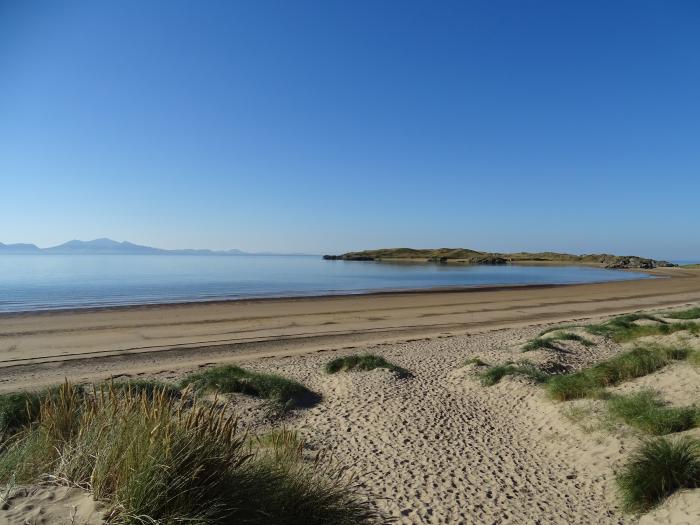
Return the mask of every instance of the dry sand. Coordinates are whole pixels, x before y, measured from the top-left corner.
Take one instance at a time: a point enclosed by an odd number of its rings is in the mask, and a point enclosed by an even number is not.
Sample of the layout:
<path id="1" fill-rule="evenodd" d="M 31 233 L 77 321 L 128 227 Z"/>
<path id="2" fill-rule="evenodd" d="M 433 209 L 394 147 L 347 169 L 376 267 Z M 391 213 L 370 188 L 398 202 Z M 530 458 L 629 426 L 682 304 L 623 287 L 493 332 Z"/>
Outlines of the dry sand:
<path id="1" fill-rule="evenodd" d="M 599 345 L 591 348 L 574 343 L 566 344 L 570 354 L 542 350 L 521 354 L 520 344 L 540 332 L 540 328 L 499 330 L 472 336 L 456 336 L 363 347 L 415 373 L 412 379 L 398 379 L 387 371 L 341 373 L 329 376 L 319 370 L 332 356 L 356 353 L 356 348 L 335 353 L 242 363 L 250 368 L 279 373 L 302 381 L 323 396 L 323 401 L 313 408 L 296 412 L 285 424 L 299 430 L 311 449 L 330 449 L 338 460 L 350 466 L 368 492 L 379 497 L 378 506 L 400 523 L 450 524 L 455 523 L 637 523 L 639 519 L 619 511 L 613 473 L 642 437 L 628 430 L 611 429 L 595 422 L 592 414 L 583 423 L 567 416 L 577 403 L 556 403 L 546 398 L 541 387 L 524 378 L 506 378 L 490 388 L 479 384 L 474 365 L 464 366 L 464 361 L 474 356 L 492 364 L 524 359 L 539 364 L 556 361 L 575 370 L 620 352 L 621 346 L 591 336 Z M 644 518 L 646 523 L 693 523 L 700 510 L 700 490 L 673 498 Z M 639 380 L 640 385 L 649 382 L 685 403 L 682 392 L 689 381 L 697 390 L 698 371 L 687 364 L 674 366 Z M 253 429 L 264 430 L 249 398 L 232 396 L 232 404 Z"/>
<path id="2" fill-rule="evenodd" d="M 252 369 L 277 372 L 301 381 L 323 397 L 315 407 L 295 411 L 282 423 L 299 431 L 310 450 L 331 450 L 336 461 L 346 465 L 385 513 L 404 524 L 503 523 L 638 523 L 640 518 L 619 512 L 613 473 L 641 438 L 629 429 L 609 429 L 592 401 L 558 404 L 546 399 L 540 387 L 522 378 L 507 378 L 493 387 L 480 386 L 473 365 L 463 366 L 466 359 L 476 356 L 492 364 L 525 358 L 541 366 L 583 367 L 621 351 L 621 346 L 595 337 L 595 348 L 567 342 L 568 353 L 541 350 L 521 354 L 520 345 L 550 323 L 601 317 L 606 314 L 700 303 L 700 271 L 666 270 L 658 273 L 676 278 L 624 283 L 474 292 L 387 295 L 295 301 L 267 301 L 6 317 L 0 320 L 1 389 L 26 388 L 71 377 L 75 379 L 91 379 L 116 374 L 174 379 L 209 363 L 234 361 Z M 671 403 L 697 402 L 698 371 L 680 363 L 624 386 L 628 389 L 647 387 L 659 389 Z M 414 378 L 400 379 L 385 371 L 344 373 L 328 376 L 320 368 L 331 358 L 363 351 L 374 352 L 413 372 Z M 642 519 L 642 523 L 697 523 L 700 515 L 700 490 L 679 493 Z M 261 419 L 260 402 L 234 394 L 229 401 L 252 431 L 264 431 L 272 423 Z M 23 505 L 42 506 L 38 497 L 19 494 L 17 503 L 0 512 L 0 523 L 15 523 L 8 514 Z M 83 512 L 90 514 L 89 500 Z"/>
<path id="3" fill-rule="evenodd" d="M 72 487 L 49 485 L 16 488 L 10 491 L 9 496 L 0 508 L 0 525 L 90 525 L 103 523 L 103 517 L 106 506 L 102 503 L 93 501 L 92 497 L 86 492 L 78 488 Z"/>

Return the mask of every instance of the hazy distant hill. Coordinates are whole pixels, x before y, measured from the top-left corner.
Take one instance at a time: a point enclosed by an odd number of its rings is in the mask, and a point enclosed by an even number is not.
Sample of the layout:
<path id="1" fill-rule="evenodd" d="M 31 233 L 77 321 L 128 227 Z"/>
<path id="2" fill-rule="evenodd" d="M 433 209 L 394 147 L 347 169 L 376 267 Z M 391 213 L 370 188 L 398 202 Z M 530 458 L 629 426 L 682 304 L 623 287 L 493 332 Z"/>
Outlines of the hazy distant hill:
<path id="1" fill-rule="evenodd" d="M 468 264 L 484 264 L 493 265 L 518 263 L 523 264 L 579 264 L 601 266 L 608 268 L 632 268 L 649 269 L 659 267 L 671 267 L 676 265 L 666 261 L 662 261 L 635 256 L 619 256 L 607 254 L 597 254 L 579 255 L 551 252 L 530 253 L 526 252 L 510 253 L 491 253 L 459 248 L 421 249 L 401 248 L 394 248 L 351 252 L 340 255 L 324 255 L 325 260 L 373 261 L 408 260 L 429 262 Z"/>
<path id="2" fill-rule="evenodd" d="M 0 253 L 36 253 L 40 251 L 40 250 L 36 245 L 32 244 L 21 243 L 13 244 L 6 244 L 0 243 Z"/>
<path id="3" fill-rule="evenodd" d="M 0 243 L 0 253 L 27 254 L 100 254 L 149 255 L 258 255 L 260 254 L 247 253 L 237 249 L 218 251 L 203 249 L 189 249 L 169 250 L 135 244 L 127 241 L 120 242 L 105 238 L 101 238 L 89 241 L 72 240 L 57 246 L 42 249 L 32 244 L 6 244 Z M 265 255 L 278 255 L 270 252 Z"/>
<path id="4" fill-rule="evenodd" d="M 47 253 L 62 254 L 79 254 L 83 253 L 88 254 L 161 254 L 166 250 L 134 244 L 126 241 L 120 242 L 105 238 L 95 240 L 89 241 L 72 240 L 57 246 L 44 249 L 43 251 Z"/>

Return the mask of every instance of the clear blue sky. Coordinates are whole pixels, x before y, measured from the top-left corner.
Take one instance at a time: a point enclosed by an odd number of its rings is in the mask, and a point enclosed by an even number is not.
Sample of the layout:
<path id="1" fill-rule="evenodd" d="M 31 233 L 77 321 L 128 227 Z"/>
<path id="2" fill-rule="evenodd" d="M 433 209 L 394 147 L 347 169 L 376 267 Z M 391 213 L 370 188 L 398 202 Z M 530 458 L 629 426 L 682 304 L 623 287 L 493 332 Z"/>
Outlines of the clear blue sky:
<path id="1" fill-rule="evenodd" d="M 348 2 L 118 1 L 35 2 L 0 0 L 0 241 L 52 245 L 71 238 L 108 237 L 170 248 L 195 247 L 332 252 L 384 246 L 460 246 L 488 250 L 546 250 L 628 253 L 671 258 L 700 258 L 700 3 L 693 1 L 562 1 Z"/>

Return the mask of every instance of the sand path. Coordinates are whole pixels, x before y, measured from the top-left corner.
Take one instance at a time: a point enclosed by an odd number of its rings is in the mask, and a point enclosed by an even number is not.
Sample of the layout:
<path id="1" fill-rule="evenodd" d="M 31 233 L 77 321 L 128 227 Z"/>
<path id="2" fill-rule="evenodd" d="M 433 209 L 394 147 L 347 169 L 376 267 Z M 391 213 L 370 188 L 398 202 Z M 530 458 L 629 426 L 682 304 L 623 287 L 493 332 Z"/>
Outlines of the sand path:
<path id="1" fill-rule="evenodd" d="M 380 507 L 404 524 L 511 523 L 625 523 L 627 519 L 616 510 L 609 462 L 589 459 L 582 465 L 573 460 L 568 450 L 577 447 L 577 454 L 585 453 L 587 445 L 578 438 L 576 429 L 559 414 L 559 407 L 544 398 L 540 389 L 524 381 L 508 379 L 491 388 L 484 388 L 461 365 L 467 357 L 477 355 L 488 360 L 505 359 L 503 348 L 513 342 L 512 330 L 469 337 L 461 336 L 376 347 L 372 350 L 413 371 L 416 377 L 399 381 L 385 371 L 326 376 L 317 372 L 327 357 L 297 358 L 261 365 L 302 379 L 324 395 L 322 404 L 300 414 L 294 424 L 313 446 L 329 450 L 359 475 L 364 488 L 382 498 Z"/>

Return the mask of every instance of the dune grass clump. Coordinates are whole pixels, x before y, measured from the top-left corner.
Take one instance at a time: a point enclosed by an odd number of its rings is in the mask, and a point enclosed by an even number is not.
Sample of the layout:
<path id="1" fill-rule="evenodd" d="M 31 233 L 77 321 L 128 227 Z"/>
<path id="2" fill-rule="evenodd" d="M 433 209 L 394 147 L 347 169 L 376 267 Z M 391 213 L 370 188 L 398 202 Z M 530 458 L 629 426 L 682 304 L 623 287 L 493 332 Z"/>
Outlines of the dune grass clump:
<path id="1" fill-rule="evenodd" d="M 0 395 L 0 436 L 12 433 L 34 420 L 38 415 L 41 398 L 40 394 L 33 392 L 21 392 Z"/>
<path id="2" fill-rule="evenodd" d="M 512 363 L 493 366 L 480 374 L 479 375 L 482 385 L 487 386 L 491 386 L 497 384 L 504 377 L 510 375 L 518 375 L 530 378 L 539 383 L 544 382 L 548 379 L 548 375 L 529 363 L 522 363 L 518 364 Z"/>
<path id="3" fill-rule="evenodd" d="M 324 371 L 329 374 L 333 374 L 338 372 L 355 370 L 364 371 L 368 371 L 379 368 L 384 368 L 403 378 L 408 377 L 412 375 L 409 371 L 388 361 L 383 357 L 367 353 L 336 358 L 327 363 L 324 367 Z"/>
<path id="4" fill-rule="evenodd" d="M 689 355 L 688 360 L 690 363 L 696 366 L 700 366 L 700 352 L 699 350 L 695 350 Z"/>
<path id="5" fill-rule="evenodd" d="M 700 319 L 700 307 L 696 307 L 680 311 L 676 311 L 665 315 L 667 317 L 672 319 L 691 320 L 696 319 Z"/>
<path id="6" fill-rule="evenodd" d="M 217 406 L 206 406 L 195 400 L 175 400 L 162 390 L 149 397 L 147 391 L 117 390 L 101 384 L 88 396 L 80 396 L 66 383 L 57 395 L 42 399 L 39 419 L 14 437 L 0 452 L 0 481 L 27 484 L 53 479 L 89 490 L 96 499 L 107 503 L 113 521 L 126 525 L 191 523 L 196 524 L 243 523 L 256 524 L 371 524 L 378 516 L 354 490 L 354 486 L 339 471 L 323 461 L 309 462 L 303 460 L 298 450 L 284 450 L 285 440 L 273 441 L 264 453 L 250 447 L 244 432 L 239 430 L 233 417 Z"/>
<path id="7" fill-rule="evenodd" d="M 530 341 L 523 346 L 523 352 L 533 351 L 542 349 L 561 350 L 558 346 L 554 344 L 554 340 L 550 338 L 544 338 L 538 337 Z"/>
<path id="8" fill-rule="evenodd" d="M 17 431 L 21 428 L 37 420 L 41 403 L 44 399 L 57 396 L 61 387 L 52 387 L 50 388 L 36 392 L 16 392 L 0 395 L 0 437 L 9 435 Z M 79 386 L 74 386 L 75 393 L 82 395 L 82 390 Z"/>
<path id="9" fill-rule="evenodd" d="M 555 331 L 567 330 L 575 328 L 581 328 L 581 325 L 570 323 L 566 324 L 558 325 L 549 327 L 539 332 L 537 337 L 541 337 Z"/>
<path id="10" fill-rule="evenodd" d="M 191 386 L 195 391 L 230 393 L 241 393 L 267 400 L 279 407 L 286 408 L 291 408 L 304 405 L 318 397 L 301 383 L 276 374 L 272 374 L 250 371 L 234 365 L 228 365 L 208 369 L 188 375 L 180 383 L 181 387 Z"/>
<path id="11" fill-rule="evenodd" d="M 128 391 L 137 395 L 143 393 L 151 400 L 157 394 L 164 393 L 168 397 L 176 399 L 181 397 L 182 393 L 180 389 L 176 385 L 152 379 L 129 379 L 127 380 L 110 380 L 109 385 L 116 390 L 121 391 Z"/>
<path id="12" fill-rule="evenodd" d="M 679 489 L 692 489 L 700 486 L 700 440 L 687 437 L 675 440 L 661 438 L 646 442 L 635 452 L 617 476 L 617 485 L 626 511 L 633 512 L 646 512 Z"/>
<path id="13" fill-rule="evenodd" d="M 489 366 L 489 364 L 482 360 L 482 359 L 478 357 L 474 357 L 469 359 L 468 359 L 464 362 L 464 366 L 471 365 L 480 366 L 478 367 L 485 366 Z"/>
<path id="14" fill-rule="evenodd" d="M 589 325 L 585 327 L 589 333 L 609 338 L 619 343 L 630 341 L 644 336 L 663 335 L 668 335 L 680 331 L 688 331 L 692 333 L 700 333 L 700 325 L 692 322 L 678 322 L 670 323 L 656 316 L 649 314 L 629 314 L 614 318 L 604 323 Z M 644 325 L 636 324 L 640 320 L 652 321 L 654 323 Z"/>
<path id="15" fill-rule="evenodd" d="M 613 416 L 620 419 L 629 425 L 637 428 L 648 434 L 661 435 L 685 431 L 695 427 L 700 423 L 700 410 L 696 407 L 666 407 L 654 391 L 642 391 L 631 395 L 612 397 L 608 403 L 608 409 Z"/>
<path id="16" fill-rule="evenodd" d="M 548 393 L 554 399 L 562 401 L 595 396 L 605 387 L 612 386 L 624 381 L 649 374 L 665 366 L 673 360 L 679 360 L 686 359 L 692 352 L 687 348 L 671 348 L 658 345 L 646 345 L 621 354 L 608 360 L 597 364 L 592 367 L 572 374 L 568 374 L 552 377 L 547 384 Z"/>
<path id="17" fill-rule="evenodd" d="M 563 332 L 549 337 L 544 337 L 540 336 L 533 339 L 523 346 L 523 350 L 524 352 L 542 349 L 561 350 L 560 347 L 555 344 L 558 341 L 575 341 L 587 346 L 592 346 L 594 343 L 587 339 L 577 334 L 570 332 Z"/>
<path id="18" fill-rule="evenodd" d="M 556 341 L 575 341 L 580 343 L 585 346 L 593 346 L 594 344 L 593 342 L 577 334 L 569 332 L 565 332 L 555 336 L 552 338 Z"/>

